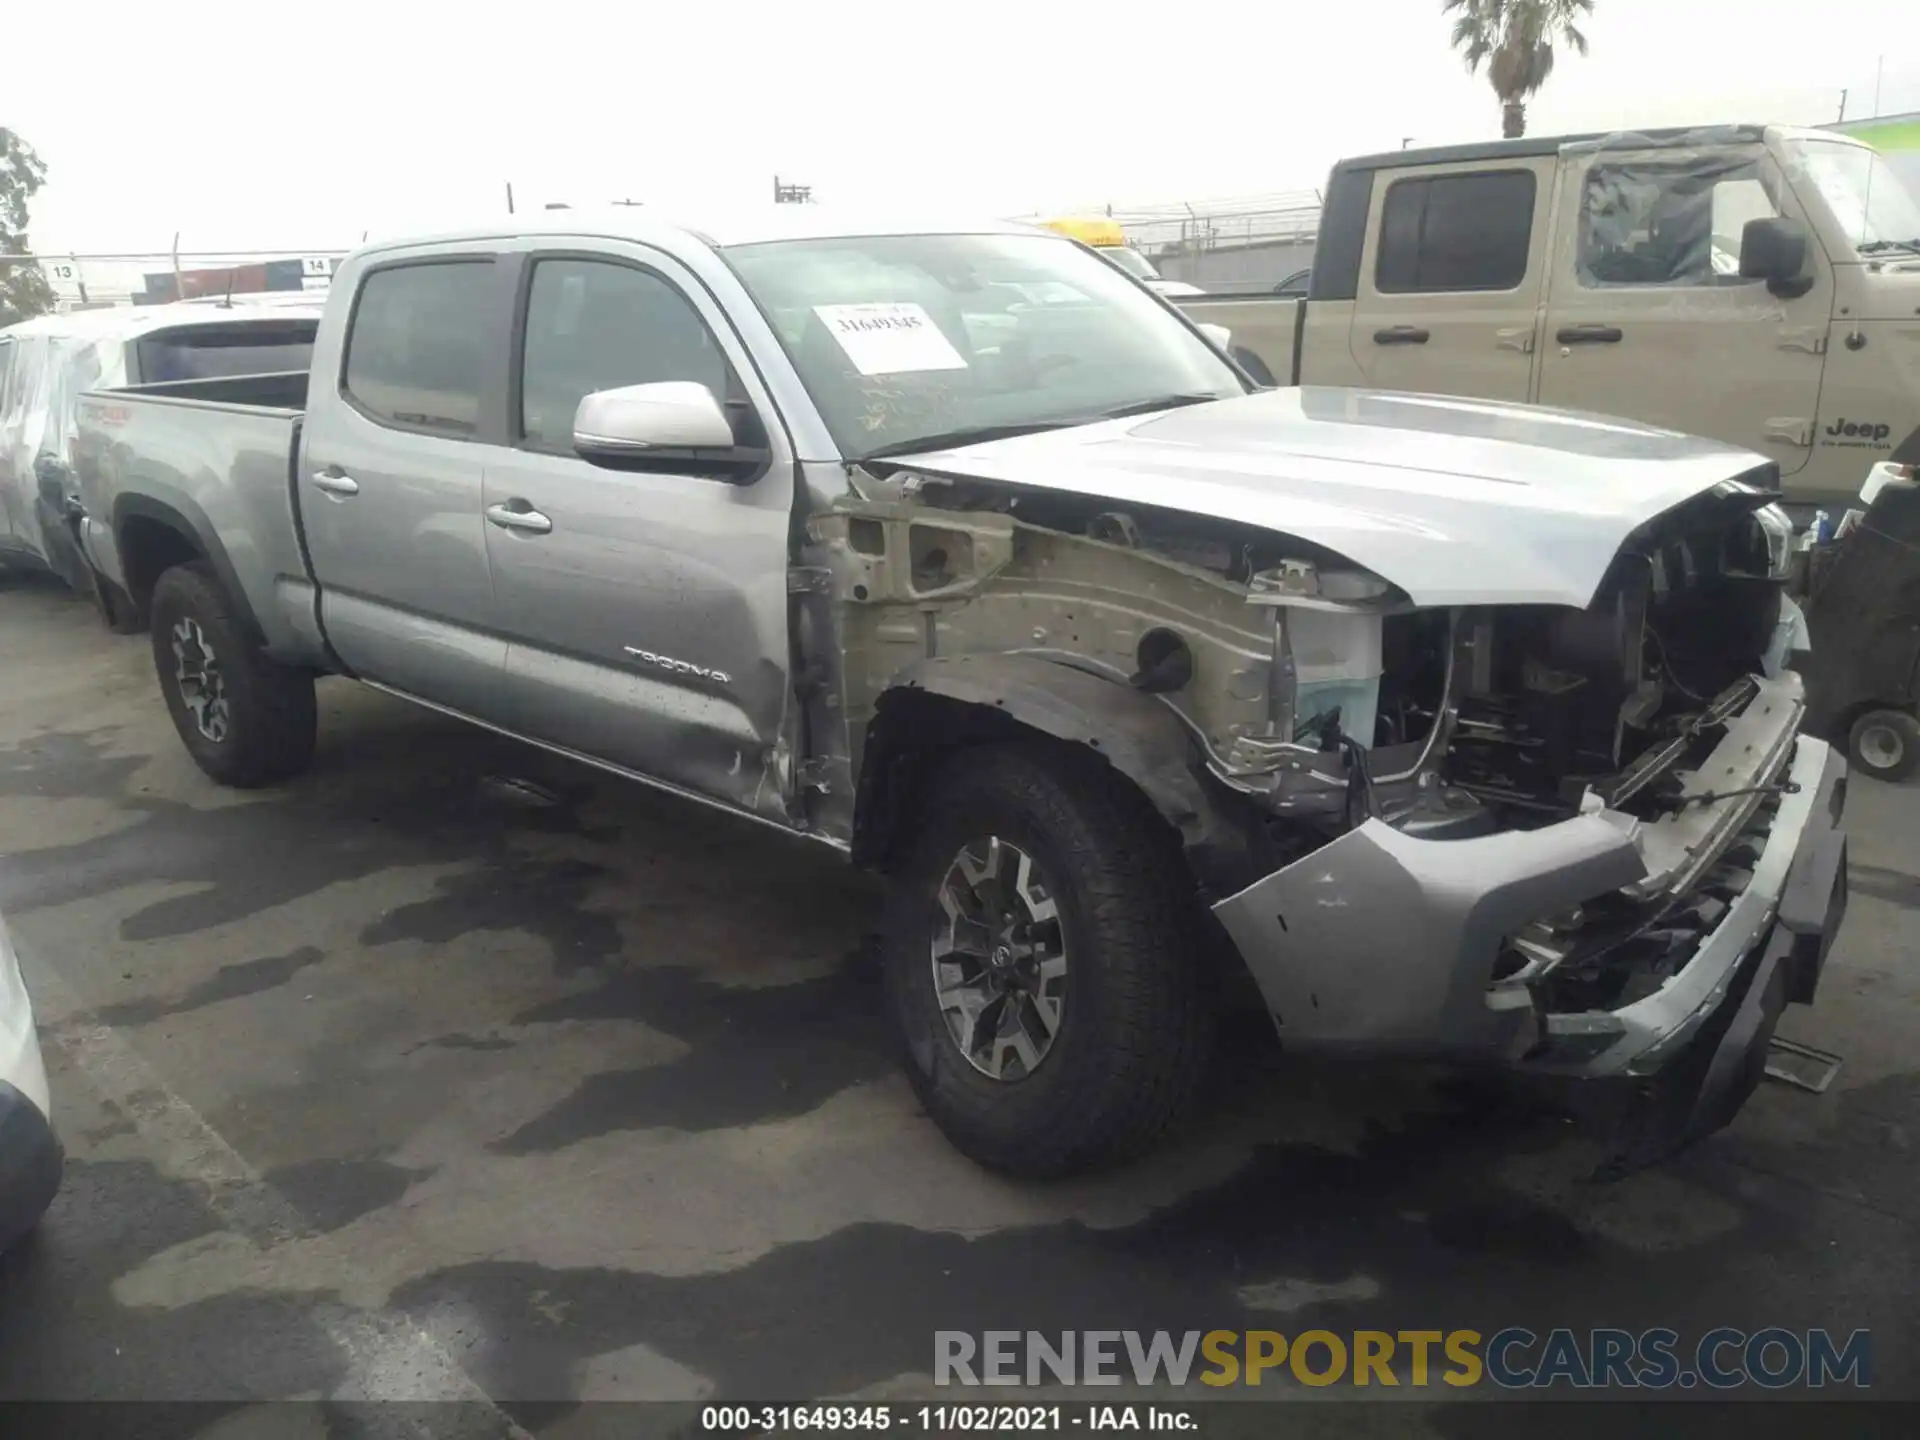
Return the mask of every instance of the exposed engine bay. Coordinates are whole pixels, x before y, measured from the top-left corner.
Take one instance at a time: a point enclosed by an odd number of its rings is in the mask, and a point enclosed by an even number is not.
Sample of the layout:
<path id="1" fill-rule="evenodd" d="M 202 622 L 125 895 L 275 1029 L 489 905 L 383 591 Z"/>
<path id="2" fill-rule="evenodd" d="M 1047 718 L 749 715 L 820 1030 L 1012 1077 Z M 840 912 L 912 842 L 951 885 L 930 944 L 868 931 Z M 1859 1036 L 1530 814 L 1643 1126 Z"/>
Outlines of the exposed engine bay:
<path id="1" fill-rule="evenodd" d="M 1254 632 L 1273 636 L 1261 685 L 1263 722 L 1212 734 L 1195 708 L 1212 669 L 1194 657 L 1206 639 L 1167 606 L 1163 625 L 1137 624 L 1126 678 L 1135 688 L 1163 694 L 1193 722 L 1217 777 L 1238 790 L 1271 799 L 1275 812 L 1329 836 L 1370 815 L 1439 838 L 1545 823 L 1594 803 L 1650 819 L 1683 803 L 1674 780 L 1709 751 L 1749 694 L 1780 620 L 1782 538 L 1758 513 L 1771 497 L 1738 483 L 1700 495 L 1634 534 L 1585 610 L 1546 605 L 1417 609 L 1387 583 L 1312 545 L 1208 518 L 1144 509 L 1110 511 L 1079 497 L 917 479 L 909 485 L 920 506 L 1012 519 L 1006 582 L 1018 569 L 1024 531 L 1053 531 L 1223 581 L 1254 614 Z M 947 550 L 922 543 L 907 545 L 932 593 L 942 593 Z M 1043 556 L 1036 567 L 1058 576 L 1069 556 Z M 977 556 L 964 568 L 984 582 Z"/>
<path id="2" fill-rule="evenodd" d="M 1490 978 L 1566 1013 L 1623 1004 L 1672 975 L 1726 910 L 1779 798 L 1786 751 L 1718 791 L 1702 783 L 1703 768 L 1753 702 L 1779 619 L 1785 539 L 1761 512 L 1770 496 L 1737 482 L 1702 493 L 1633 532 L 1588 606 L 1515 605 L 1420 608 L 1382 579 L 1300 541 L 1216 519 L 1137 507 L 1118 511 L 1081 497 L 912 475 L 874 482 L 844 507 L 846 544 L 837 546 L 850 656 L 872 655 L 864 686 L 854 673 L 846 713 L 855 720 L 905 656 L 987 652 L 1039 654 L 1157 696 L 1185 719 L 1215 781 L 1251 800 L 1263 873 L 1287 866 L 1373 820 L 1419 840 L 1467 840 L 1539 829 L 1587 813 L 1644 825 L 1645 880 L 1529 924 L 1503 941 Z M 1741 793 L 1737 808 L 1710 802 Z"/>

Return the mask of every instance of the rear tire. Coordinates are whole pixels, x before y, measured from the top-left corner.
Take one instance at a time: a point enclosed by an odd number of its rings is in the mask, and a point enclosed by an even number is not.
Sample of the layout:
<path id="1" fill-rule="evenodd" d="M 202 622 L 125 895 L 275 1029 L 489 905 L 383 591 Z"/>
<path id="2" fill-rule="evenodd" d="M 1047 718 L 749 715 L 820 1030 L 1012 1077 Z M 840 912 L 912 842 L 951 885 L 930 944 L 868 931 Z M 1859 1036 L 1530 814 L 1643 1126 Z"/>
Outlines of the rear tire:
<path id="1" fill-rule="evenodd" d="M 289 778 L 307 769 L 315 748 L 317 717 L 312 673 L 283 666 L 267 658 L 249 639 L 222 587 L 204 561 L 168 569 L 158 580 L 149 605 L 152 644 L 159 684 L 177 731 L 196 763 L 212 779 L 235 788 L 255 788 Z"/>
<path id="2" fill-rule="evenodd" d="M 1851 728 L 1848 749 L 1853 765 L 1862 772 L 1886 782 L 1899 782 L 1911 776 L 1920 765 L 1920 721 L 1907 711 L 1888 708 L 1870 711 L 1859 717 Z"/>
<path id="3" fill-rule="evenodd" d="M 881 935 L 888 998 L 913 1089 L 933 1120 L 959 1150 L 987 1168 L 1027 1177 L 1055 1176 L 1110 1165 L 1147 1149 L 1184 1114 L 1207 1073 L 1216 1027 L 1214 987 L 1199 954 L 1200 923 L 1191 878 L 1172 832 L 1136 789 L 1096 755 L 1050 742 L 1025 742 L 960 750 L 931 777 L 894 879 Z M 1035 978 L 1052 966 L 1059 983 Z"/>

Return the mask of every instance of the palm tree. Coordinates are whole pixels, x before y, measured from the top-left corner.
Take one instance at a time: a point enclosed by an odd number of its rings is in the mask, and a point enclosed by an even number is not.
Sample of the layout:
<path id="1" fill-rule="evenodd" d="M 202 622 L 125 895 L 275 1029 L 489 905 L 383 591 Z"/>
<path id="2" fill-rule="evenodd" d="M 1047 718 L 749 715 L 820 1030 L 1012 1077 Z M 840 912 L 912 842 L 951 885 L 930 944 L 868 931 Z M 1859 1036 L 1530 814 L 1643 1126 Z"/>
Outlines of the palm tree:
<path id="1" fill-rule="evenodd" d="M 1503 133 L 1509 139 L 1525 134 L 1525 101 L 1540 90 L 1552 72 L 1555 59 L 1554 40 L 1560 40 L 1582 57 L 1588 53 L 1588 41 L 1576 22 L 1592 15 L 1594 0 L 1443 0 L 1442 11 L 1455 16 L 1451 40 L 1472 73 L 1486 65 L 1489 81 L 1502 103 Z"/>

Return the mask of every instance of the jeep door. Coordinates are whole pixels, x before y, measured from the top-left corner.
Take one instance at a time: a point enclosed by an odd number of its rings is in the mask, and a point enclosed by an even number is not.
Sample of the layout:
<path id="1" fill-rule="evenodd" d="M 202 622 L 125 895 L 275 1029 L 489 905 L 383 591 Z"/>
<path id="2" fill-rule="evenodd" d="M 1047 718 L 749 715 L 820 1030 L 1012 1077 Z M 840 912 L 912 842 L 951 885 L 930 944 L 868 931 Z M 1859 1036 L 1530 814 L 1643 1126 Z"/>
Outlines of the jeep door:
<path id="1" fill-rule="evenodd" d="M 1777 295 L 1763 282 L 1738 275 L 1742 229 L 1749 220 L 1782 214 L 1805 222 L 1775 160 L 1758 144 L 1707 148 L 1586 149 L 1570 151 L 1564 159 L 1538 399 L 1543 403 L 1608 413 L 1748 447 L 1776 461 L 1785 477 L 1805 468 L 1812 450 L 1833 291 L 1832 271 L 1810 229 L 1806 289 L 1799 295 Z"/>
<path id="2" fill-rule="evenodd" d="M 1373 388 L 1525 402 L 1532 388 L 1536 329 L 1544 281 L 1553 158 L 1520 157 L 1383 170 L 1373 176 L 1370 214 L 1348 341 L 1354 361 Z"/>
<path id="3" fill-rule="evenodd" d="M 794 463 L 776 415 L 737 336 L 707 288 L 672 256 L 636 243 L 595 240 L 592 252 L 572 252 L 543 239 L 518 256 L 510 441 L 487 461 L 486 536 L 504 637 L 510 725 L 516 732 L 784 822 L 790 783 L 779 742 L 787 712 L 789 643 L 787 578 Z M 753 473 L 726 472 L 685 458 L 601 469 L 573 452 L 573 422 L 580 399 L 591 392 L 666 380 L 699 382 L 725 404 L 742 447 L 766 451 L 767 460 Z"/>

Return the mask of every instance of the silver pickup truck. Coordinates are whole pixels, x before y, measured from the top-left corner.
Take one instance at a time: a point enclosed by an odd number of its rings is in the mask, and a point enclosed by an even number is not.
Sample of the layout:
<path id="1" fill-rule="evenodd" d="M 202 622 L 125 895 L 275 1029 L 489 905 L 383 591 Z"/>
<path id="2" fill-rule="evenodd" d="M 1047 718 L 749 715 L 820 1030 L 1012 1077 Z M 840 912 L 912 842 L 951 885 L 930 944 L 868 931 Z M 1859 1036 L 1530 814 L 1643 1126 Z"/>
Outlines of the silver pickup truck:
<path id="1" fill-rule="evenodd" d="M 1173 1125 L 1201 1079 L 1221 1005 L 1254 995 L 1289 1046 L 1457 1057 L 1582 1078 L 1630 1100 L 1620 1159 L 1654 1156 L 1726 1122 L 1750 1092 L 1781 1006 L 1810 1000 L 1845 905 L 1844 762 L 1803 735 L 1799 676 L 1762 665 L 1779 610 L 1779 552 L 1760 515 L 1778 477 L 1761 456 L 1624 422 L 1508 404 L 1314 388 L 1261 393 L 1198 327 L 1135 281 L 1065 238 L 993 223 L 899 226 L 797 205 L 680 227 L 641 209 L 557 215 L 360 251 L 337 271 L 308 376 L 254 377 L 191 393 L 96 392 L 84 401 L 77 461 L 91 558 L 148 613 L 160 687 L 186 748 L 216 781 L 261 786 L 299 773 L 316 748 L 315 676 L 335 673 L 836 849 L 891 878 L 883 963 L 906 1070 L 933 1118 L 966 1154 L 1018 1174 L 1064 1173 L 1134 1153 Z"/>

